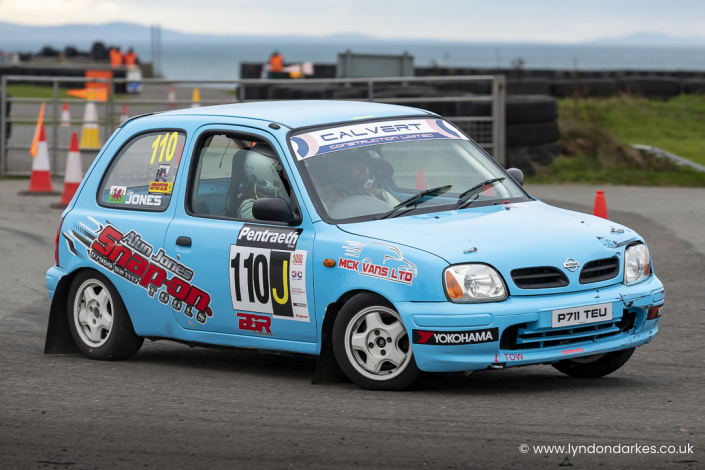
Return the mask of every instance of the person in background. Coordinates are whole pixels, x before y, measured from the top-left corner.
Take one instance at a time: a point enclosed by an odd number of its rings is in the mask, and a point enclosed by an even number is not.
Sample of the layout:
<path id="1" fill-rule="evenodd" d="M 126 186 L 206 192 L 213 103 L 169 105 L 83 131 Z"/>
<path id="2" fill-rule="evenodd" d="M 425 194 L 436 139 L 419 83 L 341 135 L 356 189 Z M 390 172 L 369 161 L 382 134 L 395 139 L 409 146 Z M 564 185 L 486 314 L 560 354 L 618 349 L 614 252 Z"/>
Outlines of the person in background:
<path id="1" fill-rule="evenodd" d="M 274 50 L 269 60 L 269 78 L 279 78 L 282 71 L 284 67 L 284 61 L 283 57 L 278 50 Z"/>
<path id="2" fill-rule="evenodd" d="M 120 49 L 121 48 L 112 48 L 109 52 L 110 63 L 112 67 L 118 67 L 123 65 L 123 55 Z"/>
<path id="3" fill-rule="evenodd" d="M 130 47 L 125 55 L 124 59 L 126 67 L 127 66 L 134 66 L 140 63 L 137 55 L 134 51 L 132 47 Z"/>

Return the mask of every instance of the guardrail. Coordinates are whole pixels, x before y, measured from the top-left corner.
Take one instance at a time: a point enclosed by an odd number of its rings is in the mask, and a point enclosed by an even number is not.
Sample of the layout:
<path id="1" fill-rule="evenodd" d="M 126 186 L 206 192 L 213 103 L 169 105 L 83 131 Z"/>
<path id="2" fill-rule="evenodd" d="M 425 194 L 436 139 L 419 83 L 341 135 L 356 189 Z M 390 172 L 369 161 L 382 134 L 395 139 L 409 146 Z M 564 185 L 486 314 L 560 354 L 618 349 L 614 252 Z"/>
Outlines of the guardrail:
<path id="1" fill-rule="evenodd" d="M 505 166 L 505 79 L 503 75 L 479 75 L 474 76 L 412 77 L 317 79 L 293 79 L 188 80 L 144 79 L 140 80 L 145 98 L 138 98 L 133 95 L 116 95 L 110 92 L 106 102 L 95 102 L 98 113 L 98 124 L 103 134 L 102 143 L 119 126 L 122 106 L 129 105 L 133 115 L 190 107 L 195 103 L 188 99 L 168 100 L 168 87 L 175 86 L 183 92 L 198 86 L 204 96 L 197 105 L 238 103 L 260 101 L 264 99 L 249 99 L 250 91 L 268 87 L 283 89 L 289 87 L 299 88 L 328 86 L 341 90 L 363 90 L 360 97 L 341 99 L 349 101 L 366 101 L 424 107 L 442 107 L 467 102 L 490 104 L 491 112 L 487 115 L 452 116 L 447 118 L 468 134 L 501 164 Z M 75 110 L 83 111 L 86 100 L 71 98 L 60 98 L 61 83 L 91 82 L 105 83 L 111 92 L 115 84 L 128 83 L 126 78 L 103 79 L 76 77 L 1 76 L 0 100 L 0 176 L 29 174 L 32 162 L 29 151 L 41 102 L 48 103 L 44 118 L 53 176 L 62 175 L 71 132 L 81 130 L 83 112 L 76 114 Z M 452 88 L 454 83 L 483 82 L 484 93 L 470 93 L 450 90 L 423 96 L 390 96 L 410 89 L 419 84 L 433 84 Z M 45 82 L 52 85 L 51 99 L 7 97 L 8 85 L 24 82 Z M 62 127 L 60 117 L 63 102 L 74 108 L 68 127 Z M 94 159 L 99 149 L 82 149 L 85 167 Z M 9 123 L 11 130 L 10 135 L 5 132 Z M 5 113 L 10 105 L 10 114 Z"/>

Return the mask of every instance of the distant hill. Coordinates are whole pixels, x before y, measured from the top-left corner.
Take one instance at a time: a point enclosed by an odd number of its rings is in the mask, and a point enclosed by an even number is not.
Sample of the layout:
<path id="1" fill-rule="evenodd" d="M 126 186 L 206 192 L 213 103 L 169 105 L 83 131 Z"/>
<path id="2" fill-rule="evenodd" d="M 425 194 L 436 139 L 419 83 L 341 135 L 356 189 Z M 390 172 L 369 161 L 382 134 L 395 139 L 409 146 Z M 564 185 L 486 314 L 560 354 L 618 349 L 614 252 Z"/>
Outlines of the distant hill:
<path id="1" fill-rule="evenodd" d="M 101 25 L 81 24 L 72 24 L 57 26 L 31 26 L 0 22 L 0 50 L 36 50 L 46 45 L 59 49 L 69 45 L 87 50 L 93 42 L 99 40 L 108 45 L 114 44 L 124 47 L 138 44 L 145 45 L 150 42 L 150 27 L 138 24 L 123 22 L 114 22 Z M 169 29 L 162 29 L 162 42 L 167 43 L 189 42 L 194 43 L 217 43 L 222 44 L 235 43 L 283 44 L 290 43 L 320 43 L 340 45 L 344 48 L 373 43 L 396 44 L 432 44 L 436 43 L 477 44 L 486 43 L 482 41 L 445 41 L 430 39 L 383 39 L 354 32 L 340 33 L 324 36 L 286 35 L 224 35 L 192 34 Z M 580 43 L 586 45 L 605 46 L 664 47 L 705 47 L 705 38 L 697 37 L 675 37 L 662 34 L 641 32 L 619 37 L 609 37 Z M 513 44 L 526 44 L 531 41 L 514 41 Z M 499 45 L 504 43 L 493 41 Z"/>
<path id="2" fill-rule="evenodd" d="M 584 44 L 593 45 L 616 46 L 664 47 L 705 47 L 705 38 L 699 37 L 676 37 L 668 35 L 655 33 L 640 32 L 620 37 L 615 37 L 603 38 L 587 42 Z"/>
<path id="3" fill-rule="evenodd" d="M 0 22 L 0 49 L 12 49 L 18 47 L 40 47 L 47 45 L 58 49 L 68 45 L 86 49 L 95 41 L 99 40 L 107 44 L 118 44 L 124 47 L 130 44 L 145 43 L 150 42 L 150 27 L 122 21 L 100 25 L 80 24 L 72 24 L 57 26 L 31 26 Z M 192 34 L 162 28 L 162 41 L 166 43 L 186 42 L 210 42 L 225 43 L 234 41 L 241 42 L 319 42 L 349 44 L 366 43 L 379 41 L 379 39 L 356 33 L 341 33 L 323 37 L 288 35 L 220 35 Z"/>

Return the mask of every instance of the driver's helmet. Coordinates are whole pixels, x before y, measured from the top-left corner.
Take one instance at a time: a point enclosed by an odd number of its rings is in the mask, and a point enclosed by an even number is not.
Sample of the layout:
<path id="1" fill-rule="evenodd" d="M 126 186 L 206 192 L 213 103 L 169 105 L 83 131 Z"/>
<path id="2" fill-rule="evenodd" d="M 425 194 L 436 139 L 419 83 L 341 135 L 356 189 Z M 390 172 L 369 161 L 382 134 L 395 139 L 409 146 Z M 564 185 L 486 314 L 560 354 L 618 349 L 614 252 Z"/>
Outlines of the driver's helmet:
<path id="1" fill-rule="evenodd" d="M 244 161 L 244 167 L 245 177 L 252 187 L 254 191 L 256 198 L 265 197 L 286 197 L 285 191 L 279 174 L 282 169 L 281 164 L 269 146 L 262 144 L 257 144 L 248 151 Z"/>
<path id="2" fill-rule="evenodd" d="M 380 160 L 380 156 L 373 149 L 359 149 L 350 149 L 340 153 L 340 163 L 343 170 L 343 178 L 347 186 L 353 189 L 367 189 L 372 188 L 375 184 L 375 177 L 374 170 L 372 165 L 376 160 Z M 365 181 L 357 179 L 347 171 L 347 165 L 351 162 L 361 162 L 368 166 L 369 172 L 369 176 Z"/>

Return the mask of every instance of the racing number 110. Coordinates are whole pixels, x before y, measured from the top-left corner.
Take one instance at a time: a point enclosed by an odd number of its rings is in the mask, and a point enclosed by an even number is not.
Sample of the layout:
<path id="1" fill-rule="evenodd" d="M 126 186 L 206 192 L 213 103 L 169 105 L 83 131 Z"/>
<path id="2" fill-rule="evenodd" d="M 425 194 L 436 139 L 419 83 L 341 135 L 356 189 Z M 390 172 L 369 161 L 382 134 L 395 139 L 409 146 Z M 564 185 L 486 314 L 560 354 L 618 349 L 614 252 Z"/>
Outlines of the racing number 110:
<path id="1" fill-rule="evenodd" d="M 248 257 L 243 260 L 243 266 L 247 274 L 247 292 L 249 303 L 255 303 L 255 296 L 260 304 L 269 304 L 269 274 L 268 261 L 266 255 L 250 253 Z M 282 268 L 283 288 L 283 296 L 279 296 L 276 288 L 272 288 L 272 294 L 273 300 L 282 305 L 286 304 L 288 300 L 288 262 L 284 259 Z M 231 261 L 231 266 L 234 272 L 234 283 L 236 298 L 238 302 L 242 302 L 242 296 L 240 286 L 240 253 L 238 253 Z"/>
<path id="2" fill-rule="evenodd" d="M 166 152 L 166 160 L 167 162 L 171 161 L 175 154 L 178 138 L 178 133 L 176 132 L 170 133 L 172 134 L 167 133 L 163 135 L 158 135 L 152 145 L 153 152 L 151 158 L 150 164 L 154 163 L 158 149 L 161 148 L 158 162 L 162 162 Z"/>

